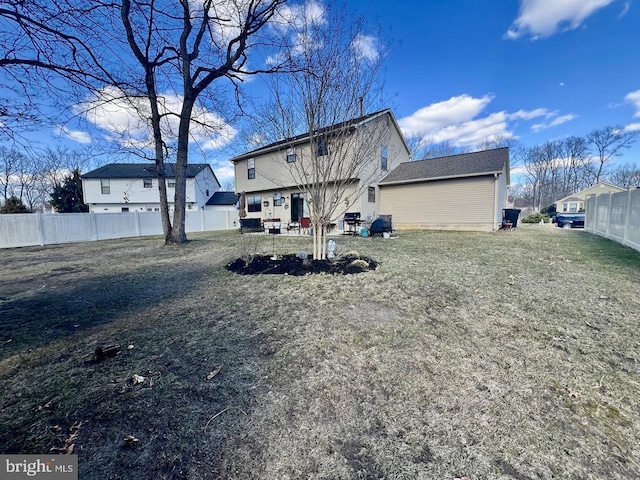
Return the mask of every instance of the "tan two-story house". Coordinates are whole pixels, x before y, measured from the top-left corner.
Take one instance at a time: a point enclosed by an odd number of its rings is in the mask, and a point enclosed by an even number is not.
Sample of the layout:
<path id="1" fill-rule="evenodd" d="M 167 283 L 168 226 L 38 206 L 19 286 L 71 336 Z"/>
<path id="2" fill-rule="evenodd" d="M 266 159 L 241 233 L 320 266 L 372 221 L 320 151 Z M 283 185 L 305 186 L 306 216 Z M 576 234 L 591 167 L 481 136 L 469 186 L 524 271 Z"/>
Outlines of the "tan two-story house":
<path id="1" fill-rule="evenodd" d="M 335 202 L 329 221 L 342 229 L 341 219 L 346 212 L 358 212 L 364 222 L 373 221 L 380 213 L 380 195 L 378 182 L 399 164 L 410 160 L 410 150 L 391 111 L 387 109 L 319 129 L 311 135 L 307 133 L 272 143 L 230 159 L 234 165 L 236 191 L 244 193 L 245 202 L 244 209 L 248 218 L 267 219 L 279 218 L 282 223 L 298 222 L 300 218 L 309 216 L 309 205 L 315 182 L 336 186 L 331 201 Z"/>

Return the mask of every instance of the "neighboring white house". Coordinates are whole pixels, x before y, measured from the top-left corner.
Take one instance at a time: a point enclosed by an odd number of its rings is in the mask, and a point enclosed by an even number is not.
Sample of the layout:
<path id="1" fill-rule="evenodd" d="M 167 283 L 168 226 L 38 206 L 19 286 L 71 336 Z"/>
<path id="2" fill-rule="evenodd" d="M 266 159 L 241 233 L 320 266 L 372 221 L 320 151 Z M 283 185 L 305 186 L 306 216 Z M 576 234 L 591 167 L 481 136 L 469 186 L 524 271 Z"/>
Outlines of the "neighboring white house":
<path id="1" fill-rule="evenodd" d="M 134 163 L 130 164 L 112 163 L 82 175 L 83 193 L 84 202 L 88 205 L 91 213 L 140 212 L 151 212 L 160 210 L 158 181 L 153 163 Z M 188 164 L 186 171 L 186 211 L 204 208 L 207 203 L 220 189 L 220 185 L 210 165 L 206 164 Z M 173 201 L 175 193 L 175 164 L 169 162 L 165 167 L 167 194 L 170 210 L 173 210 Z"/>
<path id="2" fill-rule="evenodd" d="M 556 210 L 557 213 L 569 213 L 584 212 L 586 198 L 591 195 L 597 195 L 605 193 L 615 193 L 625 191 L 626 189 L 604 182 L 602 182 L 572 194 L 555 202 Z"/>

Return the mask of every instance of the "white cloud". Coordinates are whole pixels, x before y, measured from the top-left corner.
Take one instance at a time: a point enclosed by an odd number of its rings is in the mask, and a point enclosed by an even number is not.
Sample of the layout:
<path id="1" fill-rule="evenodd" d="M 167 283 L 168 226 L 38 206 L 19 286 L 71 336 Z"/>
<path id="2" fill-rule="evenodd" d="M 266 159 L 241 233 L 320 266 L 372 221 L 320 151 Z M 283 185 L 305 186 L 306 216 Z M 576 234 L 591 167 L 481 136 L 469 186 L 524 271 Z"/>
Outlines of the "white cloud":
<path id="1" fill-rule="evenodd" d="M 559 31 L 565 31 L 577 28 L 590 16 L 602 8 L 612 3 L 615 0 L 521 0 L 519 15 L 505 35 L 508 39 L 515 39 L 529 35 L 534 39 L 551 36 Z"/>
<path id="2" fill-rule="evenodd" d="M 372 36 L 360 34 L 356 36 L 353 42 L 352 47 L 358 57 L 363 58 L 369 61 L 374 62 L 378 59 L 380 54 L 378 48 L 378 42 L 376 38 Z"/>
<path id="3" fill-rule="evenodd" d="M 634 117 L 640 117 L 640 90 L 635 90 L 637 91 L 631 92 L 625 96 L 625 100 L 633 105 L 635 109 Z"/>
<path id="4" fill-rule="evenodd" d="M 557 111 L 551 111 L 545 108 L 538 108 L 531 110 L 521 110 L 511 113 L 504 111 L 482 114 L 493 98 L 490 94 L 476 99 L 466 93 L 422 108 L 410 115 L 399 120 L 399 124 L 405 136 L 418 138 L 423 142 L 447 142 L 460 146 L 474 146 L 484 141 L 502 137 L 506 138 L 515 137 L 509 122 L 527 121 L 542 117 L 550 121 L 543 124 L 545 128 L 562 124 L 574 118 L 573 114 L 558 116 Z"/>
<path id="5" fill-rule="evenodd" d="M 508 114 L 508 119 L 519 119 L 530 120 L 534 118 L 542 117 L 543 116 L 548 118 L 554 115 L 556 112 L 552 112 L 545 108 L 538 108 L 530 111 L 520 110 L 514 113 Z"/>
<path id="6" fill-rule="evenodd" d="M 282 5 L 272 19 L 271 24 L 280 30 L 287 31 L 293 28 L 299 30 L 311 24 L 320 25 L 326 21 L 326 11 L 322 4 L 315 1 L 310 1 L 295 5 L 290 5 L 286 4 Z"/>
<path id="7" fill-rule="evenodd" d="M 573 114 L 567 114 L 553 118 L 550 122 L 543 123 L 539 123 L 532 125 L 531 130 L 537 132 L 556 126 L 563 124 L 572 120 L 576 118 L 577 116 Z"/>
<path id="8" fill-rule="evenodd" d="M 71 130 L 61 125 L 57 125 L 54 130 L 54 133 L 56 136 L 65 137 L 76 141 L 82 144 L 87 144 L 91 143 L 91 137 L 89 133 L 84 131 L 75 130 Z"/>
<path id="9" fill-rule="evenodd" d="M 631 4 L 631 0 L 629 0 L 625 2 L 623 9 L 619 15 L 619 18 L 621 18 L 625 16 L 628 12 L 630 8 Z"/>
<path id="10" fill-rule="evenodd" d="M 489 95 L 479 98 L 474 98 L 468 95 L 464 94 L 459 96 L 421 108 L 409 116 L 399 120 L 399 124 L 405 135 L 410 136 L 420 135 L 426 132 L 430 132 L 434 133 L 444 128 L 470 121 L 474 118 L 492 101 L 493 97 Z"/>
<path id="11" fill-rule="evenodd" d="M 91 123 L 106 133 L 106 138 L 126 146 L 145 149 L 153 149 L 153 139 L 151 127 L 147 119 L 151 116 L 148 100 L 143 97 L 128 97 L 121 91 L 112 87 L 107 87 L 99 92 L 99 96 L 94 96 L 76 108 L 78 113 L 82 112 Z M 203 150 L 213 150 L 227 145 L 235 136 L 237 131 L 216 114 L 196 105 L 193 112 L 190 132 L 191 136 L 190 141 L 198 143 Z M 165 142 L 169 145 L 176 144 L 179 119 L 178 115 L 182 106 L 182 97 L 172 94 L 162 94 L 161 99 L 162 128 Z"/>
<path id="12" fill-rule="evenodd" d="M 640 123 L 633 123 L 628 125 L 624 128 L 624 132 L 639 131 L 640 131 Z"/>

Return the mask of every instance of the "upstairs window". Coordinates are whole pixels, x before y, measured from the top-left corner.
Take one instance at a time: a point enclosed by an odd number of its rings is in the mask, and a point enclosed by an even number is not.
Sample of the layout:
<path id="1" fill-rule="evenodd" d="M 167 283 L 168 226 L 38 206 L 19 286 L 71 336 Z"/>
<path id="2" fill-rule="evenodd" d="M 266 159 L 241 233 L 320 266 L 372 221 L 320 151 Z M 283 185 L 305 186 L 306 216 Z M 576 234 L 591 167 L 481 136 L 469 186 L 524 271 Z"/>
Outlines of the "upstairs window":
<path id="1" fill-rule="evenodd" d="M 292 148 L 291 148 L 287 150 L 286 159 L 287 163 L 293 163 L 296 161 L 296 157 L 295 150 Z"/>
<path id="2" fill-rule="evenodd" d="M 146 188 L 152 188 L 153 184 L 152 179 L 148 179 L 147 178 L 143 179 L 143 187 Z"/>
<path id="3" fill-rule="evenodd" d="M 261 196 L 247 196 L 247 211 L 250 212 L 261 212 L 262 206 Z"/>
<path id="4" fill-rule="evenodd" d="M 247 179 L 254 179 L 255 177 L 255 161 L 252 157 L 252 159 L 248 159 L 247 164 L 248 169 L 247 173 L 248 175 Z"/>
<path id="5" fill-rule="evenodd" d="M 371 186 L 369 187 L 368 188 L 368 202 L 373 203 L 375 203 L 375 187 Z"/>
<path id="6" fill-rule="evenodd" d="M 176 180 L 174 179 L 167 179 L 167 187 L 169 188 L 173 188 L 175 189 L 176 184 Z"/>
<path id="7" fill-rule="evenodd" d="M 318 156 L 324 156 L 328 154 L 328 152 L 327 143 L 325 138 L 322 137 L 317 139 L 316 151 L 317 155 Z"/>
<path id="8" fill-rule="evenodd" d="M 381 148 L 381 170 L 383 171 L 387 171 L 388 167 L 388 149 L 386 145 L 382 145 Z"/>
<path id="9" fill-rule="evenodd" d="M 102 179 L 100 180 L 101 188 L 101 193 L 104 194 L 110 194 L 110 180 L 108 179 Z"/>

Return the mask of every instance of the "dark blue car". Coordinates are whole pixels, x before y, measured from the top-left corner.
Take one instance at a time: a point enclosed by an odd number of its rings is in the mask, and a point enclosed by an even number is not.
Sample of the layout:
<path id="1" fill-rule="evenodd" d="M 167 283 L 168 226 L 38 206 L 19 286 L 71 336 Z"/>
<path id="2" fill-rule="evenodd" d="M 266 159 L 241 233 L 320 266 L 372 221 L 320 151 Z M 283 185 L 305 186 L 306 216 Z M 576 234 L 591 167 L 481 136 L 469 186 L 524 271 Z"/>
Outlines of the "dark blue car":
<path id="1" fill-rule="evenodd" d="M 585 213 L 561 213 L 556 215 L 555 220 L 556 225 L 561 228 L 584 228 L 585 218 Z"/>

